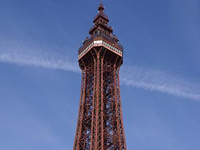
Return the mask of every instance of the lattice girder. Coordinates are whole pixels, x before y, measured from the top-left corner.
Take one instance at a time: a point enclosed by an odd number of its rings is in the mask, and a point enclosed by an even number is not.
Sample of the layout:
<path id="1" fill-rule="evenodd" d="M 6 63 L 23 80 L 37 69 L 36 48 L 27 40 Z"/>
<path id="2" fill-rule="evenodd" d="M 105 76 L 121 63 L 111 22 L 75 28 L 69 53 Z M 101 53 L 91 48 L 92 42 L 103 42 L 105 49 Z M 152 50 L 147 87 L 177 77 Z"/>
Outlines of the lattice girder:
<path id="1" fill-rule="evenodd" d="M 126 150 L 126 146 L 123 125 L 122 116 L 120 95 L 119 82 L 119 69 L 122 63 L 122 57 L 115 54 L 103 47 L 94 47 L 83 57 L 79 60 L 79 64 L 82 70 L 82 78 L 81 91 L 79 111 L 77 130 L 74 145 L 74 150 Z"/>

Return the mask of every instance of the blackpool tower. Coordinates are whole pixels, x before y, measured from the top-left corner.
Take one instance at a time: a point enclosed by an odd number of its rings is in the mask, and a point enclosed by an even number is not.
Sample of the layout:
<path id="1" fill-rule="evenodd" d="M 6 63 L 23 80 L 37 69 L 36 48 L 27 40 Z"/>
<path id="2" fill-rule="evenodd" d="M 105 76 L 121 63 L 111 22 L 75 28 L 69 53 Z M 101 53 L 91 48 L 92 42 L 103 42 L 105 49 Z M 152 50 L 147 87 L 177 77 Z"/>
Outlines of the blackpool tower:
<path id="1" fill-rule="evenodd" d="M 108 25 L 109 21 L 108 17 L 104 13 L 104 7 L 101 2 L 98 8 L 98 13 L 94 19 L 93 23 L 94 23 L 93 27 L 89 31 L 90 37 L 85 39 L 82 46 L 79 48 L 78 55 L 79 66 L 80 66 L 82 73 L 81 89 L 80 100 L 77 124 L 73 150 L 127 150 L 126 145 L 123 123 L 121 103 L 119 77 L 119 69 L 122 64 L 123 60 L 123 47 L 119 44 L 119 40 L 113 33 L 113 29 Z"/>

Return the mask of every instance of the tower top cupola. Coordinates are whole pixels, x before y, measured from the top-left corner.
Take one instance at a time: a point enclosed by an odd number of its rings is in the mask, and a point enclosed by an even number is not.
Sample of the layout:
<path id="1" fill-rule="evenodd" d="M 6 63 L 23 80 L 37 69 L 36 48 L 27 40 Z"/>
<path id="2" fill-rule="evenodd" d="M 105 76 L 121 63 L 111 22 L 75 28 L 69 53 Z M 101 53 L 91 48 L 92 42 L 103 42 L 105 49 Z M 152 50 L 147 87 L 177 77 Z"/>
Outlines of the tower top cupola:
<path id="1" fill-rule="evenodd" d="M 104 9 L 105 9 L 102 3 L 101 2 L 98 8 L 99 12 L 99 13 L 103 13 Z"/>
<path id="2" fill-rule="evenodd" d="M 112 27 L 108 26 L 109 21 L 108 16 L 104 13 L 104 9 L 105 9 L 102 3 L 100 3 L 100 5 L 98 7 L 98 13 L 94 19 L 93 21 L 94 25 L 90 30 L 89 33 L 91 36 L 95 34 L 96 33 L 102 32 L 106 32 L 107 36 L 108 35 L 112 34 L 113 30 Z"/>

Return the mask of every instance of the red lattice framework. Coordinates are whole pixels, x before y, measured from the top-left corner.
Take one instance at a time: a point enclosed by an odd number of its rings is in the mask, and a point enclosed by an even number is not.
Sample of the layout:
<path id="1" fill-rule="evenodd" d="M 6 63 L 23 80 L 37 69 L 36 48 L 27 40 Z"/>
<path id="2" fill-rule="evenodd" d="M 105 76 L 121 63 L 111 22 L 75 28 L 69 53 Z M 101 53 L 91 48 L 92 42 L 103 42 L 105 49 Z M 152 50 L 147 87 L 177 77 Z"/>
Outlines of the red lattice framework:
<path id="1" fill-rule="evenodd" d="M 92 29 L 91 35 L 90 39 L 87 39 L 83 46 L 79 51 L 79 65 L 82 71 L 81 92 L 79 110 L 76 133 L 73 150 L 126 150 L 126 146 L 123 123 L 122 115 L 121 102 L 120 92 L 119 77 L 119 70 L 123 60 L 122 55 L 123 49 L 118 43 L 116 36 L 111 36 L 112 30 L 106 30 L 105 26 L 107 26 L 108 20 L 103 12 L 103 8 L 102 3 L 99 7 L 99 13 L 96 18 L 95 25 Z M 99 28 L 99 23 L 104 23 L 104 29 Z"/>

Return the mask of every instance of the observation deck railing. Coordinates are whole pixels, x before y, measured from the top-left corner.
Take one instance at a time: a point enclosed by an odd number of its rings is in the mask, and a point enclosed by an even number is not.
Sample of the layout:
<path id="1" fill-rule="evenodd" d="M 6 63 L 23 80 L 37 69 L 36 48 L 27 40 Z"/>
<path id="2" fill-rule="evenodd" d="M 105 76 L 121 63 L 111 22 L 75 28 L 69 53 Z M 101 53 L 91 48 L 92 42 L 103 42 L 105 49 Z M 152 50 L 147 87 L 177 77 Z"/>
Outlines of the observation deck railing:
<path id="1" fill-rule="evenodd" d="M 122 44 L 121 44 L 117 42 L 116 42 L 114 38 L 108 35 L 106 35 L 102 33 L 97 33 L 93 35 L 80 47 L 78 52 L 80 53 L 84 46 L 86 45 L 94 39 L 100 37 L 105 39 L 117 46 L 123 51 L 123 47 Z"/>

